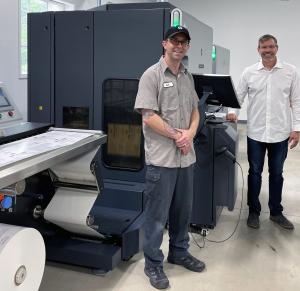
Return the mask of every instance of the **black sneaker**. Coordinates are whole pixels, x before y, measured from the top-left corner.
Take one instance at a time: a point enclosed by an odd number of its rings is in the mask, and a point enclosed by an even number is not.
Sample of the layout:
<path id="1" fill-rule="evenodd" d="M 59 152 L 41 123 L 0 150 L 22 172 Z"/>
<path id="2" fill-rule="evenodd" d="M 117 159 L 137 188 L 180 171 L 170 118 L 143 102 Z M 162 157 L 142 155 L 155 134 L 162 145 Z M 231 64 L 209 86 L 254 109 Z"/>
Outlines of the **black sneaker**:
<path id="1" fill-rule="evenodd" d="M 176 257 L 168 256 L 167 261 L 172 264 L 175 264 L 180 265 L 191 271 L 198 272 L 202 272 L 205 268 L 205 263 L 192 256 L 192 255 L 188 253 L 186 256 L 182 257 Z"/>
<path id="2" fill-rule="evenodd" d="M 146 275 L 150 278 L 150 281 L 151 285 L 157 289 L 165 289 L 169 287 L 169 281 L 165 273 L 164 272 L 162 267 L 145 267 L 144 271 Z"/>
<path id="3" fill-rule="evenodd" d="M 294 229 L 294 225 L 282 214 L 281 214 L 274 216 L 270 215 L 270 220 L 274 222 L 280 226 L 286 229 L 292 230 Z"/>
<path id="4" fill-rule="evenodd" d="M 260 227 L 259 215 L 256 213 L 250 212 L 247 221 L 247 226 L 252 228 L 257 229 Z"/>

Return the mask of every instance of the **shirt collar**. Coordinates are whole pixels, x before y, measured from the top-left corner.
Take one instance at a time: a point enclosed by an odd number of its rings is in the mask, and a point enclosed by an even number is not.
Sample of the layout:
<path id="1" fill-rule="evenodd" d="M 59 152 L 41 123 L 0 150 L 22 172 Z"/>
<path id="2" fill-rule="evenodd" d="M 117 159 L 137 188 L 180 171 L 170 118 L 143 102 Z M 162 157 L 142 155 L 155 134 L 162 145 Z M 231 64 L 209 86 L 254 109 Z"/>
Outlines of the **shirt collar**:
<path id="1" fill-rule="evenodd" d="M 160 64 L 163 71 L 164 73 L 168 68 L 169 70 L 167 63 L 166 63 L 164 58 L 162 55 L 159 61 Z M 183 63 L 180 64 L 179 72 L 181 73 L 185 73 L 187 72 L 187 68 L 183 65 Z"/>
<path id="2" fill-rule="evenodd" d="M 277 61 L 274 67 L 273 66 L 273 70 L 275 68 L 279 68 L 279 69 L 283 68 L 283 65 L 281 61 L 277 58 Z M 257 66 L 257 70 L 261 70 L 265 68 L 264 67 L 262 61 L 261 59 Z"/>

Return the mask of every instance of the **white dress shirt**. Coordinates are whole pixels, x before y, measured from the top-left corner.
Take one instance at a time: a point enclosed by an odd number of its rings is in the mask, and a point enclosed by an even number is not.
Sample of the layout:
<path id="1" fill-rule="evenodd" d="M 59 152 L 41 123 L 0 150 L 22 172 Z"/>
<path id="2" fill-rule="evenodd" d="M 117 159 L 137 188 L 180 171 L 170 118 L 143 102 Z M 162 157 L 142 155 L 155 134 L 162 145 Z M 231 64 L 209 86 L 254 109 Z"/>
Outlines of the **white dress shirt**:
<path id="1" fill-rule="evenodd" d="M 264 67 L 261 61 L 245 69 L 237 87 L 237 97 L 241 106 L 247 94 L 248 95 L 247 120 L 247 135 L 252 139 L 262 142 L 273 143 L 282 141 L 288 138 L 292 131 L 300 131 L 300 82 L 299 77 L 294 66 L 277 59 L 276 65 L 270 70 Z"/>

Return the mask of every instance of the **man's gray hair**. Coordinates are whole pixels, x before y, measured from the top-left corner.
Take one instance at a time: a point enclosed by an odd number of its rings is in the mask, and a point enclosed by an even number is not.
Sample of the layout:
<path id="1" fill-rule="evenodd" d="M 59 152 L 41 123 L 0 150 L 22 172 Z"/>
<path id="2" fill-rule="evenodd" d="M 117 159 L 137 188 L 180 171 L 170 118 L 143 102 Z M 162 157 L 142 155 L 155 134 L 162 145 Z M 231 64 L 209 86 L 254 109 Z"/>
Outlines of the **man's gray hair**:
<path id="1" fill-rule="evenodd" d="M 264 34 L 266 35 L 261 36 L 258 41 L 258 49 L 260 46 L 260 44 L 268 40 L 273 39 L 277 47 L 278 47 L 277 42 L 276 36 L 275 38 L 274 36 L 269 34 Z"/>

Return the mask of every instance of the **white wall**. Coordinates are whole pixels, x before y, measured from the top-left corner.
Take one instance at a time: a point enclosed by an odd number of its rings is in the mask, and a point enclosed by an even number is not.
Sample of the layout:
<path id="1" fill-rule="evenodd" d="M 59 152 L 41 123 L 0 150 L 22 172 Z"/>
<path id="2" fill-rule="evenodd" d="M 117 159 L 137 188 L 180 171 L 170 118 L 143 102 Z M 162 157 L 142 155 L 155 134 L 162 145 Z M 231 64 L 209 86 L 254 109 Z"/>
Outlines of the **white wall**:
<path id="1" fill-rule="evenodd" d="M 19 79 L 19 59 L 18 42 L 19 30 L 18 26 L 19 22 L 19 4 L 18 0 L 0 0 L 0 81 L 5 83 L 7 90 L 12 98 L 13 98 L 25 120 L 27 119 L 27 79 Z"/>
<path id="2" fill-rule="evenodd" d="M 70 3 L 74 5 L 74 10 L 86 10 L 97 6 L 98 1 L 96 0 L 61 0 Z"/>
<path id="3" fill-rule="evenodd" d="M 277 37 L 279 48 L 278 55 L 281 59 L 296 65 L 299 72 L 300 68 L 300 20 L 299 16 L 300 6 L 300 1 L 296 0 L 285 1 L 277 0 L 170 0 L 171 3 L 199 19 L 213 28 L 214 32 L 214 43 L 230 49 L 231 58 L 230 62 L 231 72 L 235 85 L 237 83 L 240 75 L 245 67 L 259 60 L 259 56 L 256 49 L 259 36 L 266 34 L 272 34 Z M 245 105 L 240 114 L 240 119 L 246 119 Z"/>

